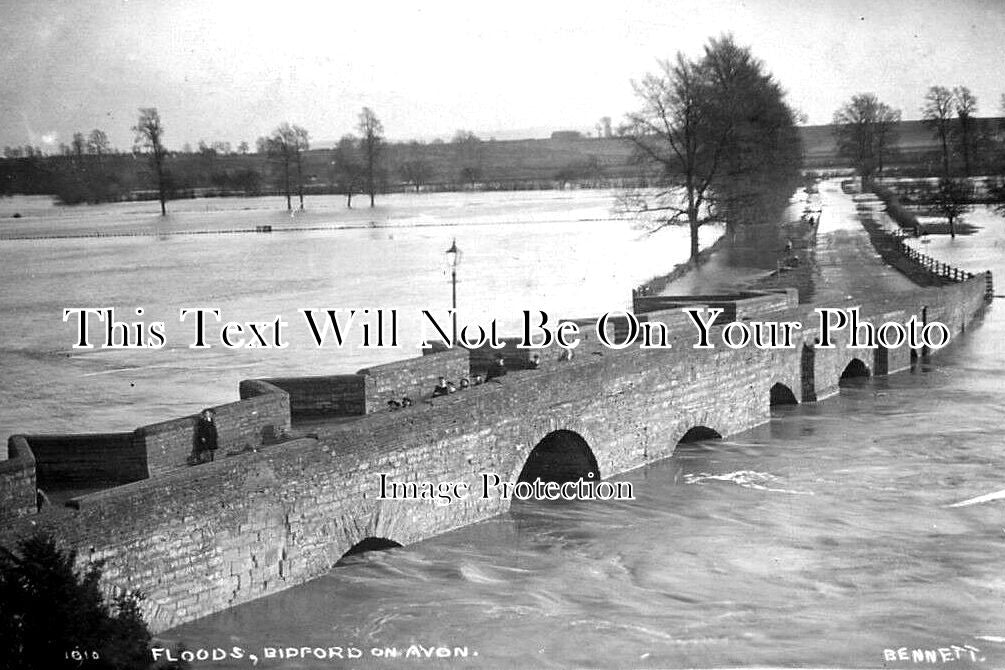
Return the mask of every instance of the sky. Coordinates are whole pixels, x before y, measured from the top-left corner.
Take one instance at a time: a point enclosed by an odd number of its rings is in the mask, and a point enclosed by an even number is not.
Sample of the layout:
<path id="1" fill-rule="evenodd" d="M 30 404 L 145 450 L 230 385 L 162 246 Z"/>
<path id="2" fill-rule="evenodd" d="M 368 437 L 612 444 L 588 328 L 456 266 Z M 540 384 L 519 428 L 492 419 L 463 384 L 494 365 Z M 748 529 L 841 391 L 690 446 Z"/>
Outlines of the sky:
<path id="1" fill-rule="evenodd" d="M 552 130 L 573 129 L 593 132 L 600 118 L 608 115 L 616 126 L 637 104 L 631 84 L 680 51 L 695 57 L 709 38 L 730 33 L 757 56 L 788 93 L 788 101 L 812 124 L 829 123 L 835 109 L 857 92 L 873 92 L 909 119 L 919 117 L 924 93 L 931 85 L 968 86 L 978 99 L 980 116 L 998 116 L 1005 87 L 1005 0 L 732 0 L 627 0 L 606 3 L 508 0 L 504 2 L 345 2 L 193 0 L 0 0 L 0 146 L 32 144 L 53 152 L 76 131 L 104 130 L 116 148 L 130 149 L 139 107 L 157 107 L 164 125 L 166 146 L 177 149 L 203 141 L 254 142 L 285 120 L 306 127 L 317 145 L 353 132 L 362 106 L 373 108 L 391 140 L 449 138 L 460 128 L 487 138 L 546 137 Z"/>

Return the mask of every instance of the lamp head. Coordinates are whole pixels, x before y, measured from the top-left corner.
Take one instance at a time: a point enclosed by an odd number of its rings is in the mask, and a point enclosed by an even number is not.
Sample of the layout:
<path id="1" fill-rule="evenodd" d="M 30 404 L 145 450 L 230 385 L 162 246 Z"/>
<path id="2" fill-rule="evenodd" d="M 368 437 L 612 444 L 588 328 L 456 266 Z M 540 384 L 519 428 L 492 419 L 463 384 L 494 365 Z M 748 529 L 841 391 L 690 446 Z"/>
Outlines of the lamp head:
<path id="1" fill-rule="evenodd" d="M 455 268 L 459 265 L 460 251 L 457 247 L 455 237 L 450 247 L 446 251 L 449 263 L 451 267 Z"/>

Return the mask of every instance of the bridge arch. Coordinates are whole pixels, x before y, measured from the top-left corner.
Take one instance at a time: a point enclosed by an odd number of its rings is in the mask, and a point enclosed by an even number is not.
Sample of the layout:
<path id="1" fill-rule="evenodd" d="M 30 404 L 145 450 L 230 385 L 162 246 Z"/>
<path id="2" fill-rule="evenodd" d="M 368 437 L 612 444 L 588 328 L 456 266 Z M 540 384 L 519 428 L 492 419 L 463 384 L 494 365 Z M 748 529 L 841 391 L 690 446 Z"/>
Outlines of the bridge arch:
<path id="1" fill-rule="evenodd" d="M 845 366 L 839 378 L 839 385 L 843 385 L 855 379 L 862 378 L 867 378 L 871 376 L 871 372 L 867 364 L 859 358 L 852 358 Z"/>
<path id="2" fill-rule="evenodd" d="M 385 550 L 402 547 L 403 545 L 393 540 L 383 537 L 367 536 L 350 547 L 336 562 L 336 566 L 345 565 L 346 559 L 366 553 Z"/>
<path id="3" fill-rule="evenodd" d="M 678 464 L 680 458 L 689 459 L 704 452 L 704 448 L 696 443 L 706 441 L 722 439 L 722 434 L 706 425 L 693 425 L 684 432 L 672 446 L 671 453 L 674 458 L 674 463 Z M 681 472 L 675 472 L 674 477 L 675 482 L 681 476 Z"/>
<path id="4" fill-rule="evenodd" d="M 784 405 L 794 405 L 799 403 L 796 396 L 790 387 L 780 382 L 776 382 L 769 390 L 769 406 Z"/>
<path id="5" fill-rule="evenodd" d="M 596 457 L 586 440 L 577 432 L 564 429 L 559 429 L 551 432 L 538 442 L 528 455 L 521 468 L 517 477 L 517 482 L 534 482 L 537 478 L 544 482 L 563 483 L 580 479 L 599 481 L 601 477 Z"/>
<path id="6" fill-rule="evenodd" d="M 722 439 L 722 435 L 717 431 L 706 426 L 702 425 L 696 425 L 688 429 L 679 439 L 677 444 L 682 444 L 715 439 Z"/>

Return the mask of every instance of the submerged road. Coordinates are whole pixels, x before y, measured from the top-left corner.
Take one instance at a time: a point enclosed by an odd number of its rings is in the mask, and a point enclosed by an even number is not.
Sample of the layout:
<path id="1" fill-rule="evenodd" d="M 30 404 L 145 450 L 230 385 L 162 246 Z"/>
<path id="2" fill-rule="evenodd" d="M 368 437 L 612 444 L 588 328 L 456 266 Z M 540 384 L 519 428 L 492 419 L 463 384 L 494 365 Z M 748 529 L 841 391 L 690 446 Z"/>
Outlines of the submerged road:
<path id="1" fill-rule="evenodd" d="M 819 182 L 819 194 L 793 204 L 787 211 L 781 230 L 770 231 L 771 240 L 753 239 L 748 243 L 742 241 L 728 242 L 697 269 L 670 283 L 661 293 L 668 295 L 700 295 L 747 289 L 791 287 L 800 290 L 800 302 L 810 301 L 820 306 L 838 306 L 876 299 L 879 291 L 895 304 L 897 295 L 918 290 L 918 285 L 883 261 L 873 246 L 858 213 L 859 206 L 870 206 L 887 229 L 894 230 L 898 227 L 882 211 L 884 205 L 870 194 L 853 195 L 842 192 L 839 178 Z M 798 255 L 805 266 L 775 277 L 771 269 L 793 254 Z M 814 236 L 812 227 L 797 219 L 803 206 L 818 220 Z M 795 242 L 795 251 L 786 255 L 784 245 L 787 235 Z M 769 231 L 755 231 L 753 235 L 766 236 Z"/>

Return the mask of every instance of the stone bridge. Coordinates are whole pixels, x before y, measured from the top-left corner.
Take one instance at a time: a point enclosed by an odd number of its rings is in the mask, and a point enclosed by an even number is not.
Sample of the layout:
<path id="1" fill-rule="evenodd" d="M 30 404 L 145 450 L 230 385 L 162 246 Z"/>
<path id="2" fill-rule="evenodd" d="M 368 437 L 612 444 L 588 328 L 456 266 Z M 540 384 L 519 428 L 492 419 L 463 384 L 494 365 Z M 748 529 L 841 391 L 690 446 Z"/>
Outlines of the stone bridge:
<path id="1" fill-rule="evenodd" d="M 539 368 L 528 365 L 528 352 L 509 345 L 502 351 L 512 371 L 504 377 L 446 396 L 428 397 L 437 376 L 467 377 L 484 365 L 486 351 L 450 350 L 349 375 L 251 380 L 241 384 L 241 400 L 217 409 L 221 445 L 215 462 L 190 465 L 196 417 L 185 417 L 123 434 L 90 436 L 12 436 L 8 461 L 0 461 L 0 542 L 9 546 L 16 538 L 43 529 L 78 550 L 81 560 L 104 559 L 106 588 L 142 590 L 150 628 L 159 631 L 323 575 L 349 552 L 415 542 L 507 511 L 511 502 L 497 495 L 480 496 L 482 473 L 496 473 L 502 481 L 564 481 L 580 477 L 607 478 L 670 456 L 681 440 L 732 435 L 770 420 L 772 404 L 819 401 L 837 392 L 843 376 L 891 373 L 911 367 L 912 359 L 929 353 L 908 348 L 852 349 L 843 330 L 831 349 L 820 348 L 812 305 L 800 305 L 794 289 L 728 295 L 654 298 L 636 305 L 640 321 L 665 323 L 671 348 L 606 347 L 589 334 L 570 360 L 560 360 L 557 349 L 544 350 Z M 945 323 L 954 336 L 969 326 L 985 307 L 986 280 L 983 274 L 931 289 L 826 307 L 859 307 L 864 321 L 905 323 L 912 317 Z M 728 348 L 721 341 L 722 325 L 733 320 L 802 323 L 790 349 Z M 451 501 L 379 499 L 381 474 L 391 482 L 465 482 L 472 493 Z M 36 487 L 85 478 L 96 469 L 107 487 L 36 511 Z M 693 350 L 698 331 L 682 308 L 717 307 L 725 310 L 711 333 L 714 349 Z M 387 401 L 406 394 L 417 400 L 411 407 L 388 412 Z"/>

